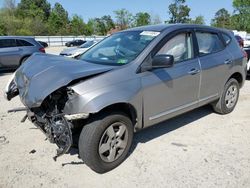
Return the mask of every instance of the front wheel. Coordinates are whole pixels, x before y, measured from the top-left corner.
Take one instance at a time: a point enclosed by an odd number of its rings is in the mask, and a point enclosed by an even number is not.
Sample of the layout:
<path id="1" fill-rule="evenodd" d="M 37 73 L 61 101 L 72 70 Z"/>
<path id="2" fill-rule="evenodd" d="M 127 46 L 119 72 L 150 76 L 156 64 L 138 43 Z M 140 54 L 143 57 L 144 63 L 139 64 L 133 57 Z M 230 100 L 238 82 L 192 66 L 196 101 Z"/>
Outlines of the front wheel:
<path id="1" fill-rule="evenodd" d="M 220 98 L 217 102 L 213 103 L 213 108 L 215 112 L 222 114 L 227 114 L 233 111 L 238 101 L 239 95 L 239 84 L 237 80 L 233 78 L 231 78 L 225 85 L 224 90 Z"/>
<path id="2" fill-rule="evenodd" d="M 100 114 L 92 118 L 92 120 L 87 125 L 83 127 L 80 137 L 79 142 L 79 150 L 80 156 L 85 163 L 87 165 L 93 170 L 98 173 L 104 173 L 111 170 L 115 168 L 124 161 L 128 153 L 132 143 L 133 137 L 133 126 L 131 121 L 128 116 L 122 113 L 112 113 L 110 114 Z"/>

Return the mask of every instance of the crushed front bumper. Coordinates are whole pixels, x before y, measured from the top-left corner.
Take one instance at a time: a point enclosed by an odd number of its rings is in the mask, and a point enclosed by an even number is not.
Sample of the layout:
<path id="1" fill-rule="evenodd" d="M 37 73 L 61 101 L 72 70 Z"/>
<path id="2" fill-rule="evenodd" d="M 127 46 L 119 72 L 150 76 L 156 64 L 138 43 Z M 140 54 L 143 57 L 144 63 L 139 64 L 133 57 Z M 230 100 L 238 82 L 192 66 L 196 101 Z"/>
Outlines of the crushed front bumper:
<path id="1" fill-rule="evenodd" d="M 62 155 L 68 152 L 72 145 L 73 144 L 72 133 L 71 128 L 72 130 L 72 125 L 64 116 L 64 114 L 53 115 L 53 116 L 49 118 L 47 117 L 38 115 L 28 109 L 29 108 L 24 107 L 22 108 L 18 108 L 11 110 L 8 111 L 8 113 L 14 112 L 25 111 L 27 112 L 21 122 L 25 122 L 27 118 L 38 128 L 45 134 L 47 139 L 52 143 L 55 143 L 58 147 L 55 157 L 52 158 L 56 161 L 57 158 Z"/>
<path id="2" fill-rule="evenodd" d="M 41 117 L 37 115 L 30 111 L 28 111 L 27 114 L 29 120 L 45 134 L 47 138 L 51 143 L 55 143 L 58 147 L 56 155 L 53 159 L 55 160 L 60 156 L 68 152 L 71 147 L 73 142 L 72 135 L 72 130 L 71 132 L 72 125 L 71 123 L 67 121 L 63 114 L 54 115 L 53 117 L 49 118 Z"/>

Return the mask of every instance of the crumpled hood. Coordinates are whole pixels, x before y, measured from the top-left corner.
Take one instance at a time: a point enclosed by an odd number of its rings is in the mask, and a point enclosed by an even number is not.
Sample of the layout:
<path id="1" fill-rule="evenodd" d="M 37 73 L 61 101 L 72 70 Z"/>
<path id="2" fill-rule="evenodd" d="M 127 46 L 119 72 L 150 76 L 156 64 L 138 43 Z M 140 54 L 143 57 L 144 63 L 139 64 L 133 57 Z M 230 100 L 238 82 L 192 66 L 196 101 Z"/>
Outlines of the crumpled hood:
<path id="1" fill-rule="evenodd" d="M 68 85 L 71 81 L 93 75 L 102 73 L 113 69 L 115 67 L 111 66 L 99 65 L 77 60 L 70 59 L 58 56 L 39 53 L 36 53 L 29 58 L 16 72 L 15 77 L 15 82 L 19 91 L 19 95 L 24 105 L 30 108 L 39 107 L 45 98 L 53 92 L 62 87 Z"/>

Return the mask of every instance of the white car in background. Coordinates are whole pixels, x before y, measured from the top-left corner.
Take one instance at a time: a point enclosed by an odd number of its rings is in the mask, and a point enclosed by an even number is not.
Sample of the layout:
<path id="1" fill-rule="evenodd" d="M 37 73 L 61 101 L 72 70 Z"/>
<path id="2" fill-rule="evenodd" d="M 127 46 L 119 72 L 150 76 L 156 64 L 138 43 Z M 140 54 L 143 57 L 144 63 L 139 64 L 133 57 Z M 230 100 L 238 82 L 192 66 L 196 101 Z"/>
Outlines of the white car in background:
<path id="1" fill-rule="evenodd" d="M 64 49 L 60 54 L 62 56 L 68 57 L 71 58 L 76 58 L 80 55 L 82 54 L 90 48 L 99 42 L 101 40 L 97 41 L 99 40 L 90 40 L 78 47 L 73 47 Z"/>
<path id="2" fill-rule="evenodd" d="M 244 47 L 249 47 L 250 45 L 250 36 L 247 36 L 244 41 Z"/>

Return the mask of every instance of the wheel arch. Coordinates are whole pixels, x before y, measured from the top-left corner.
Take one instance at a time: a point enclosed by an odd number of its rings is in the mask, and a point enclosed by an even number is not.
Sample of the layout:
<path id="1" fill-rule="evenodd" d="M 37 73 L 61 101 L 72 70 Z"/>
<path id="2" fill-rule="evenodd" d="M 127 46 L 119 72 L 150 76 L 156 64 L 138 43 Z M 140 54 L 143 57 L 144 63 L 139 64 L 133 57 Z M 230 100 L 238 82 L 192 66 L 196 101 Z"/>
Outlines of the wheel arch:
<path id="1" fill-rule="evenodd" d="M 26 58 L 28 58 L 32 55 L 25 55 L 20 59 L 19 64 L 20 65 L 21 65 L 23 60 Z"/>
<path id="2" fill-rule="evenodd" d="M 238 72 L 236 72 L 232 74 L 227 81 L 228 81 L 232 78 L 236 79 L 238 81 L 240 88 L 243 86 L 244 80 L 242 74 Z"/>
<path id="3" fill-rule="evenodd" d="M 132 104 L 123 102 L 119 102 L 117 103 L 111 104 L 104 107 L 99 111 L 96 113 L 100 113 L 114 111 L 119 111 L 125 113 L 131 120 L 134 126 L 136 125 L 137 121 L 137 111 L 136 109 Z"/>

